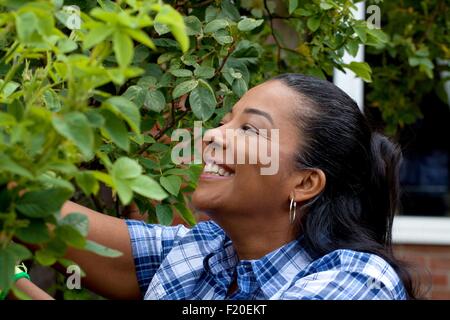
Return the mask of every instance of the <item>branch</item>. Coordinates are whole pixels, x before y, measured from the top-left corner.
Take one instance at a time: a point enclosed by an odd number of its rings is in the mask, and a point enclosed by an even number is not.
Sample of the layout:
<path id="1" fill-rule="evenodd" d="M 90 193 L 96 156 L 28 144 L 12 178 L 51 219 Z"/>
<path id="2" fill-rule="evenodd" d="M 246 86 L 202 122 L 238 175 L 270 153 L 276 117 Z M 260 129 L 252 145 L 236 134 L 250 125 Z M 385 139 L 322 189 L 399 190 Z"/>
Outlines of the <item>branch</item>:
<path id="1" fill-rule="evenodd" d="M 203 1 L 199 3 L 195 4 L 191 4 L 191 6 L 189 7 L 193 8 L 197 8 L 205 6 L 215 1 L 213 0 L 206 0 L 204 1 Z"/>
<path id="2" fill-rule="evenodd" d="M 271 33 L 274 40 L 277 46 L 277 61 L 278 71 L 280 71 L 281 55 L 281 47 L 282 47 L 278 39 L 275 34 L 274 30 L 273 21 L 273 17 L 268 7 L 267 0 L 264 0 L 264 6 L 266 11 L 267 11 L 270 23 Z"/>
<path id="3" fill-rule="evenodd" d="M 174 127 L 174 125 L 188 114 L 188 110 L 184 111 L 176 117 L 168 122 L 158 133 L 154 138 L 157 141 L 163 137 L 166 132 L 170 129 Z M 139 149 L 136 153 L 141 154 L 146 151 L 146 149 L 153 143 L 144 143 Z"/>
<path id="4" fill-rule="evenodd" d="M 214 75 L 215 76 L 217 76 L 222 70 L 231 54 L 232 54 L 235 48 L 236 44 L 234 43 L 228 48 L 228 52 L 227 55 L 223 58 L 222 62 L 219 67 L 216 71 Z"/>

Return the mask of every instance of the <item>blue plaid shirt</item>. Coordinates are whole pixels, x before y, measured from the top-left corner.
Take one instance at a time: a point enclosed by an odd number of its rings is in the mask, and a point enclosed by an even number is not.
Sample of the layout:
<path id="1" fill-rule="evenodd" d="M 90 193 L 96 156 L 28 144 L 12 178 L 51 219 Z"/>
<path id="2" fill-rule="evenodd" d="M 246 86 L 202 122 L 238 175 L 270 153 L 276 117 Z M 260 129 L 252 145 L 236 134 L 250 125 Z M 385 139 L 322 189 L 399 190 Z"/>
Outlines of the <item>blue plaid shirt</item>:
<path id="1" fill-rule="evenodd" d="M 145 299 L 165 299 L 169 300 L 188 299 L 243 299 L 247 300 L 258 299 L 406 299 L 405 289 L 393 268 L 384 260 L 376 255 L 348 250 L 336 250 L 316 260 L 311 259 L 302 245 L 301 237 L 281 247 L 257 260 L 239 260 L 230 240 L 222 228 L 212 221 L 198 223 L 195 227 L 189 229 L 181 225 L 171 227 L 145 223 L 141 221 L 127 220 L 138 281 L 142 293 Z M 228 297 L 228 289 L 236 274 L 238 289 Z"/>

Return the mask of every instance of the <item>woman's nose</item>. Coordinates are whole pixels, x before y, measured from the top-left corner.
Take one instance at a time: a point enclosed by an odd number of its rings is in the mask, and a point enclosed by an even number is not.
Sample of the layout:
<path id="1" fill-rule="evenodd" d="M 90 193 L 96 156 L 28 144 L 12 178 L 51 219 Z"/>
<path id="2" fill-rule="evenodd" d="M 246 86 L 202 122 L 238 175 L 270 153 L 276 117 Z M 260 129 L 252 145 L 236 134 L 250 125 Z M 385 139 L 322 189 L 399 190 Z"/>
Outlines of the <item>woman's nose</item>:
<path id="1" fill-rule="evenodd" d="M 205 162 L 212 161 L 212 160 L 218 163 L 224 163 L 224 159 L 227 144 L 226 142 L 225 131 L 221 126 L 220 128 L 216 128 L 207 130 L 204 135 L 203 140 L 204 151 L 203 156 Z"/>
<path id="2" fill-rule="evenodd" d="M 204 144 L 208 145 L 213 144 L 216 148 L 219 147 L 225 148 L 226 144 L 224 133 L 220 128 L 215 128 L 213 129 L 208 129 L 205 133 L 203 139 Z"/>

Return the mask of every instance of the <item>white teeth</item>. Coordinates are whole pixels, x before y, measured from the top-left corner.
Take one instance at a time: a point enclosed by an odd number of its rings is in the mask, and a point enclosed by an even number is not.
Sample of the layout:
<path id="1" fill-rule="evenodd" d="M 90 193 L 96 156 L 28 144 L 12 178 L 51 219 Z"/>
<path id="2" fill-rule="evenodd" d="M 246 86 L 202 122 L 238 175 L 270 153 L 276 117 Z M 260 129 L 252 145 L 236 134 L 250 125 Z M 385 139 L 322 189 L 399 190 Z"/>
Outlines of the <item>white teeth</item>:
<path id="1" fill-rule="evenodd" d="M 234 176 L 234 174 L 227 171 L 223 168 L 214 163 L 206 163 L 204 168 L 204 172 L 211 173 L 222 176 Z"/>

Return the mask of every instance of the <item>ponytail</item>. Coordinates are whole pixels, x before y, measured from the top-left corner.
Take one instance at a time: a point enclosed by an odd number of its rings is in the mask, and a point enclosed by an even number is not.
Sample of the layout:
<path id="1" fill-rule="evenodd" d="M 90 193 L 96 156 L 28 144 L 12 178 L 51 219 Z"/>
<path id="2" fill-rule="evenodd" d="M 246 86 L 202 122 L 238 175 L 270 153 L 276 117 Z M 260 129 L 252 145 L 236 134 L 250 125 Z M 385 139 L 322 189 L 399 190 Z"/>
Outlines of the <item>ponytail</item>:
<path id="1" fill-rule="evenodd" d="M 368 179 L 366 195 L 367 203 L 364 209 L 372 211 L 367 216 L 369 225 L 374 229 L 374 232 L 377 237 L 377 242 L 390 246 L 391 244 L 391 233 L 394 215 L 398 212 L 400 201 L 400 195 L 399 174 L 402 157 L 401 151 L 398 145 L 392 142 L 385 136 L 376 132 L 371 135 L 370 147 L 371 169 L 370 179 Z"/>

